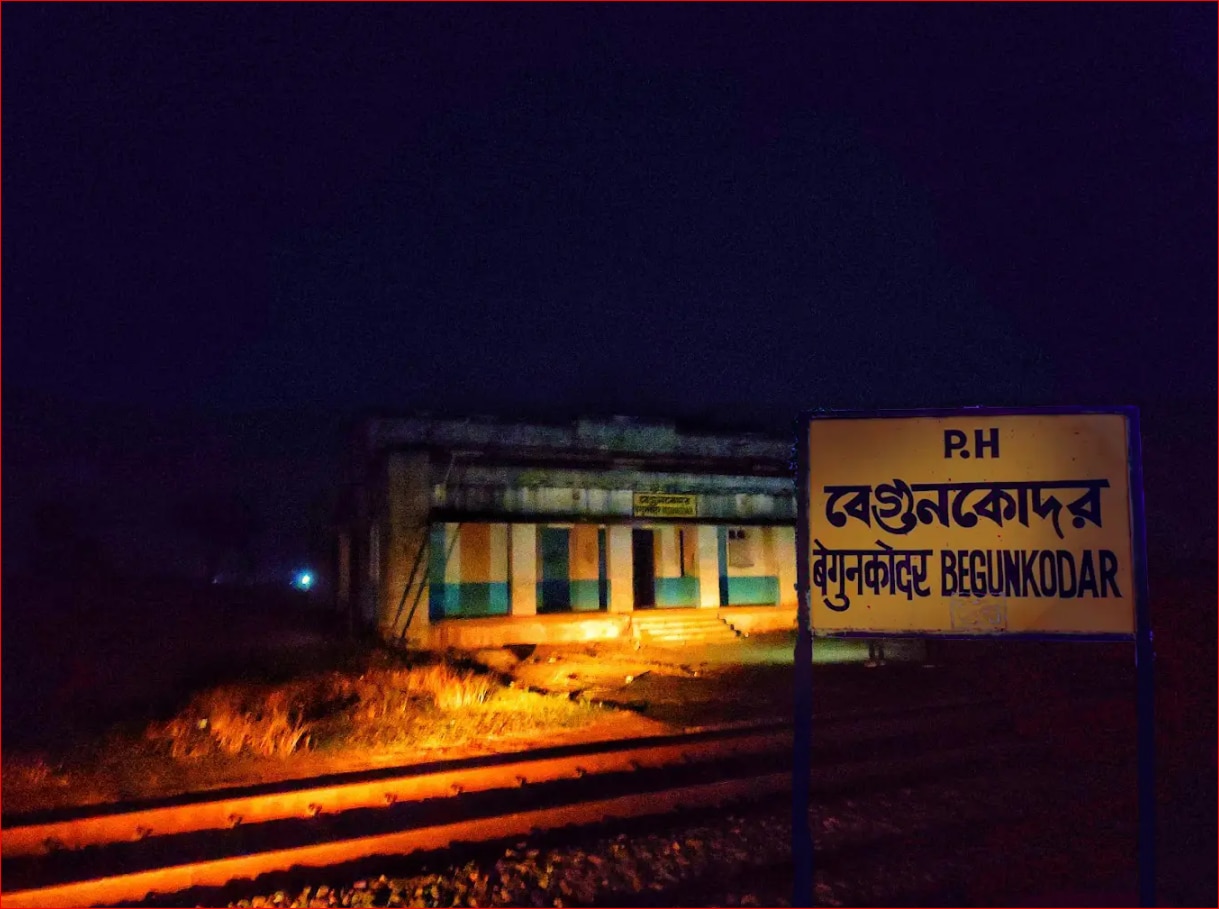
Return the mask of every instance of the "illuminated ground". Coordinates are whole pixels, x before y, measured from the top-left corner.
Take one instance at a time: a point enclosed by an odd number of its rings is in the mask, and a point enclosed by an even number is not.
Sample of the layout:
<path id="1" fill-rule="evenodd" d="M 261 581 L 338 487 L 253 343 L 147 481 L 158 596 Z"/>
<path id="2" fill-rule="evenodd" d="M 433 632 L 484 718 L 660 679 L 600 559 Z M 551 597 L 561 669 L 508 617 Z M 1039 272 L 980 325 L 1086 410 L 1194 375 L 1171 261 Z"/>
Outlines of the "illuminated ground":
<path id="1" fill-rule="evenodd" d="M 312 647 L 302 669 L 323 674 L 327 694 L 300 695 L 301 682 L 267 683 L 247 675 L 183 700 L 169 719 L 120 725 L 68 746 L 5 751 L 4 778 L 6 814 L 83 804 L 100 804 L 372 768 L 585 741 L 620 739 L 720 724 L 791 718 L 793 635 L 782 633 L 755 637 L 732 644 L 676 648 L 593 645 L 536 648 L 531 653 L 502 649 L 472 655 L 491 674 L 482 676 L 492 688 L 484 703 L 443 709 L 394 692 L 409 682 L 393 679 L 387 668 L 335 670 L 336 660 L 351 661 L 350 650 Z M 815 647 L 816 662 L 832 673 L 837 667 L 877 677 L 918 667 L 918 648 L 889 646 L 886 666 L 863 669 L 868 647 L 861 642 L 825 641 Z M 336 698 L 356 699 L 336 719 L 310 718 L 299 736 L 271 752 L 258 741 L 281 741 L 298 715 L 333 709 Z M 279 727 L 270 721 L 268 704 L 277 699 L 306 706 L 285 712 Z M 249 742 L 244 748 L 217 747 L 221 734 Z M 831 706 L 828 693 L 817 704 Z"/>
<path id="2" fill-rule="evenodd" d="M 1060 701 L 1069 689 L 1131 691 L 1128 654 L 1121 648 L 1081 648 L 1077 646 L 933 649 L 936 664 L 928 668 L 918 652 L 887 646 L 885 666 L 868 667 L 866 643 L 833 641 L 817 643 L 814 676 L 814 716 L 954 698 L 998 697 L 1040 706 L 1025 733 L 1064 735 L 1061 760 L 1014 777 L 953 780 L 822 805 L 813 815 L 821 846 L 837 856 L 818 870 L 818 898 L 825 905 L 889 904 L 997 905 L 1072 904 L 1130 904 L 1131 766 L 1110 766 L 1103 777 L 1080 768 L 1097 757 L 1092 726 L 1101 719 L 1129 719 L 1131 700 L 1121 696 L 1083 716 Z M 458 853 L 398 870 L 388 865 L 347 878 L 340 872 L 297 882 L 279 900 L 269 889 L 256 899 L 245 893 L 246 905 L 450 905 L 475 903 L 479 905 L 739 905 L 784 904 L 790 883 L 784 807 L 758 805 L 708 818 L 677 818 L 620 833 L 609 830 L 539 839 L 466 859 Z M 554 734 L 616 738 L 666 728 L 682 728 L 791 716 L 792 642 L 790 634 L 753 638 L 739 646 L 641 650 L 590 646 L 481 654 L 520 686 L 552 690 L 564 700 L 599 700 L 622 705 L 601 724 Z M 1213 770 L 1186 775 L 1166 761 L 1161 781 L 1163 860 L 1172 903 L 1198 904 L 1199 895 L 1213 894 Z M 340 758 L 348 770 L 404 756 L 354 753 L 303 756 L 292 766 L 324 773 Z M 225 771 L 255 781 L 284 773 L 285 762 L 233 762 Z M 1080 780 L 1102 787 L 1081 804 Z M 1072 825 L 1061 825 L 1062 805 L 1072 804 Z M 524 747 L 547 740 L 540 734 L 516 743 Z M 190 780 L 182 775 L 174 784 L 189 788 Z M 1065 782 L 1052 774 L 1075 773 Z"/>
<path id="3" fill-rule="evenodd" d="M 192 697 L 169 718 L 138 724 L 120 724 L 94 738 L 34 751 L 7 751 L 3 765 L 5 815 L 76 805 L 123 802 L 233 786 L 240 786 L 586 741 L 614 740 L 655 734 L 665 728 L 648 717 L 555 694 L 525 690 L 463 665 L 444 662 L 398 668 L 390 655 L 352 669 L 315 669 L 310 675 L 284 682 L 232 681 Z"/>
<path id="4" fill-rule="evenodd" d="M 24 615 L 6 587 L 4 638 L 4 812 L 21 808 L 21 780 L 13 781 L 20 745 L 56 728 L 89 729 L 89 721 L 175 693 L 188 678 L 205 679 L 249 665 L 301 667 L 325 663 L 335 631 L 281 620 L 270 612 L 247 608 L 176 613 L 164 600 L 150 598 L 144 611 L 99 602 L 69 626 L 59 621 L 53 604 L 38 598 Z M 623 707 L 582 728 L 535 732 L 511 744 L 521 748 L 579 737 L 622 738 L 656 731 L 791 716 L 792 642 L 790 634 L 756 636 L 738 645 L 679 649 L 539 648 L 525 659 L 506 650 L 490 661 L 519 680 L 518 684 Z M 934 668 L 923 668 L 915 654 L 888 643 L 886 667 L 867 668 L 865 642 L 818 641 L 815 647 L 814 712 L 836 713 L 928 700 L 992 696 L 1045 705 L 1045 722 L 1079 729 L 1078 754 L 1088 755 L 1088 721 L 1058 708 L 1062 690 L 1093 687 L 1110 668 L 1130 670 L 1129 648 L 1023 646 L 933 648 Z M 1191 623 L 1161 622 L 1157 629 L 1161 788 L 1164 810 L 1165 862 L 1176 862 L 1181 880 L 1208 880 L 1184 858 L 1199 850 L 1208 854 L 1210 882 L 1214 873 L 1214 634 L 1204 635 Z M 26 793 L 52 793 L 52 805 L 99 801 L 411 761 L 411 752 L 358 750 L 302 755 L 288 762 L 247 758 L 193 765 L 133 763 L 94 735 L 92 769 L 116 768 L 109 787 L 59 775 L 56 763 L 31 768 Z M 1153 587 L 1176 603 L 1212 604 L 1198 613 L 1214 619 L 1214 574 Z M 504 747 L 505 743 L 479 742 L 469 748 Z"/>

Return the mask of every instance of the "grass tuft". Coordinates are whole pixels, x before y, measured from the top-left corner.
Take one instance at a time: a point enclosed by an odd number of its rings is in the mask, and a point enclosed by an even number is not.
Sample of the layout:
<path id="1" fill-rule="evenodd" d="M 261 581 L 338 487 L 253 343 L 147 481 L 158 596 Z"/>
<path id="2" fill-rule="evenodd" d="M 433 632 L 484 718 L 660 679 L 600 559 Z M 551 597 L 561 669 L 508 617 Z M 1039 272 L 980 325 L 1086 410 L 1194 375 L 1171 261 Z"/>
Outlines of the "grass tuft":
<path id="1" fill-rule="evenodd" d="M 307 739 L 311 725 L 305 718 L 311 698 L 310 686 L 291 684 L 280 687 L 234 683 L 210 688 L 194 698 L 186 709 L 165 722 L 150 724 L 145 737 L 154 743 L 165 745 L 173 757 L 183 759 L 202 757 L 217 753 L 232 755 L 251 754 L 263 757 L 284 757 L 297 751 Z"/>

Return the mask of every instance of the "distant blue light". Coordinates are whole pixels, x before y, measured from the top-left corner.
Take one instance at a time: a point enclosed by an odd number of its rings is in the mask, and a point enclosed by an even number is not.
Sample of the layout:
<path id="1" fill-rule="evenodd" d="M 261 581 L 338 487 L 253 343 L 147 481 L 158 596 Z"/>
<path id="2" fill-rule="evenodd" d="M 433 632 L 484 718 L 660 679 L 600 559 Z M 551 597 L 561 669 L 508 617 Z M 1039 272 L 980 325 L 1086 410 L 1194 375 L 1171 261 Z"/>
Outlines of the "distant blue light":
<path id="1" fill-rule="evenodd" d="M 314 577 L 309 571 L 302 571 L 297 574 L 292 585 L 301 590 L 309 590 L 314 582 Z"/>

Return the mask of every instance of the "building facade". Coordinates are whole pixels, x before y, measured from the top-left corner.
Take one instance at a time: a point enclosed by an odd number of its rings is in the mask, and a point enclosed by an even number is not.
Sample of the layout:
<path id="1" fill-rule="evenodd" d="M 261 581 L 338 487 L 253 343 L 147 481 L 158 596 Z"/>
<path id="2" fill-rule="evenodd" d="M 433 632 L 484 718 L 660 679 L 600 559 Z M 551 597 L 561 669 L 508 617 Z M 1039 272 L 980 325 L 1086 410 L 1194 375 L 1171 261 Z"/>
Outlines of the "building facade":
<path id="1" fill-rule="evenodd" d="M 560 424 L 510 423 L 488 419 L 371 419 L 360 432 L 350 499 L 339 535 L 337 598 L 354 623 L 388 640 L 420 646 L 463 647 L 641 637 L 649 627 L 700 629 L 722 626 L 728 634 L 795 627 L 795 506 L 790 441 L 762 436 L 685 431 L 672 424 L 617 418 Z"/>

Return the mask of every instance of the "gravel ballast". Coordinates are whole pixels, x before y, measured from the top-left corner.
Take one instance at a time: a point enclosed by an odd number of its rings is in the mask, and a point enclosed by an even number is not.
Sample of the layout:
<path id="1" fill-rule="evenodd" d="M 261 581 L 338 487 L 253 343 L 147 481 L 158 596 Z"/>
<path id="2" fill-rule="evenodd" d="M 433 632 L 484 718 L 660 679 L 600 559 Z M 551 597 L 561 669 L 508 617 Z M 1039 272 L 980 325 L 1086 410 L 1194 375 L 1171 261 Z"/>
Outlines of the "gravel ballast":
<path id="1" fill-rule="evenodd" d="M 821 905 L 995 904 L 1086 884 L 1105 899 L 1119 900 L 1134 880 L 1134 813 L 1121 798 L 1126 771 L 1115 767 L 1082 774 L 1052 773 L 1041 767 L 996 775 L 976 774 L 960 780 L 940 780 L 816 805 L 810 815 L 815 843 L 815 899 Z M 790 804 L 777 802 L 548 833 L 506 845 L 475 847 L 455 862 L 437 856 L 377 859 L 385 873 L 354 876 L 332 868 L 270 892 L 227 894 L 231 906 L 374 906 L 791 905 Z M 1065 798 L 1072 801 L 1073 828 L 1064 832 L 1055 821 Z"/>

